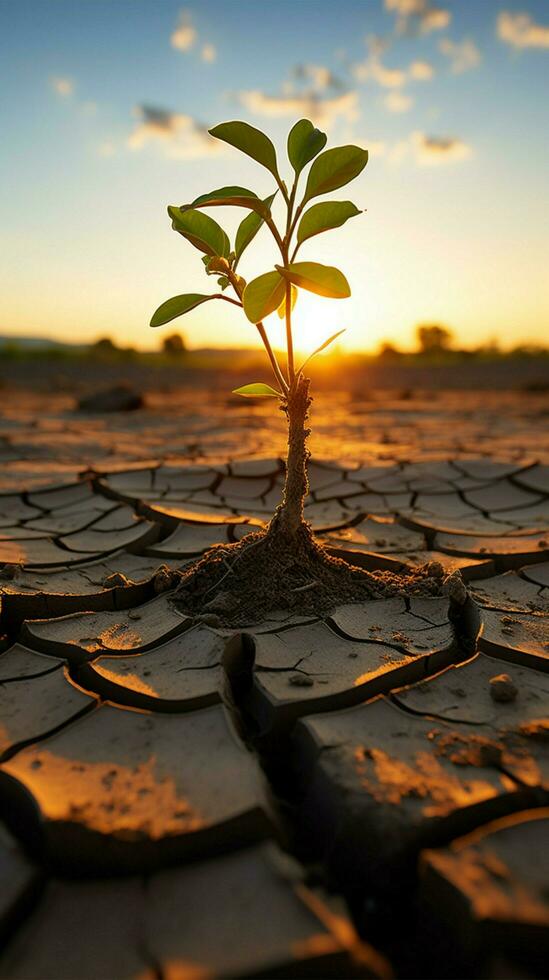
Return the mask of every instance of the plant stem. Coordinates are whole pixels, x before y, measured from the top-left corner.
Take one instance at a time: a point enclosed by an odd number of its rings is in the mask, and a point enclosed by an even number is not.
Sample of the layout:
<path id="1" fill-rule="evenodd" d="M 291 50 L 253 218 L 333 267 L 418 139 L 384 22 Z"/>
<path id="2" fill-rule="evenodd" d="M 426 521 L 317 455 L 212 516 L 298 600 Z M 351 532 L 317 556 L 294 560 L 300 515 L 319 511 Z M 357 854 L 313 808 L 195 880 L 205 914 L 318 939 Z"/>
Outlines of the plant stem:
<path id="1" fill-rule="evenodd" d="M 278 186 L 280 189 L 287 205 L 289 205 L 290 198 L 289 198 L 286 186 L 282 180 L 278 175 L 276 179 Z"/>
<path id="2" fill-rule="evenodd" d="M 288 447 L 286 471 L 286 478 L 282 503 L 278 509 L 271 524 L 274 533 L 279 526 L 285 534 L 294 536 L 304 522 L 304 501 L 308 491 L 307 463 L 309 455 L 306 442 L 310 432 L 306 425 L 310 403 L 309 390 L 309 380 L 299 375 L 288 395 L 285 410 L 288 422 Z"/>
<path id="3" fill-rule="evenodd" d="M 286 334 L 287 350 L 288 379 L 291 386 L 295 378 L 292 327 L 291 324 L 291 284 L 287 279 L 286 283 L 285 304 Z M 284 265 L 288 265 L 287 257 Z"/>
<path id="4" fill-rule="evenodd" d="M 267 335 L 263 322 L 259 321 L 256 326 L 265 348 L 275 376 L 284 394 L 288 392 L 288 384 L 281 370 Z M 238 279 L 233 270 L 228 270 L 227 275 L 240 301 L 241 300 L 243 292 Z M 223 296 L 221 297 L 238 306 L 242 306 L 242 303 Z"/>
<path id="5" fill-rule="evenodd" d="M 291 224 L 287 238 L 288 244 L 292 236 L 300 216 L 302 212 L 304 207 L 303 201 L 297 208 Z"/>
<path id="6" fill-rule="evenodd" d="M 256 326 L 263 342 L 275 376 L 281 387 L 284 394 L 288 394 L 288 384 L 281 371 L 267 335 L 263 322 L 259 321 Z"/>
<path id="7" fill-rule="evenodd" d="M 242 308 L 242 302 L 235 300 L 230 297 L 226 296 L 222 294 L 214 294 L 212 298 L 218 298 L 241 308 Z"/>
<path id="8" fill-rule="evenodd" d="M 292 387 L 295 377 L 293 342 L 291 319 L 291 284 L 289 280 L 286 280 L 285 299 L 285 312 L 286 332 L 287 354 L 287 370 L 290 387 Z M 297 185 L 297 176 L 293 184 L 289 200 L 288 200 L 286 232 L 283 244 L 282 254 L 284 267 L 287 268 L 289 264 L 289 249 L 291 237 L 292 220 L 293 210 Z"/>
<path id="9" fill-rule="evenodd" d="M 265 222 L 269 228 L 278 245 L 281 255 L 284 255 L 284 243 L 272 218 L 265 218 Z"/>
<path id="10" fill-rule="evenodd" d="M 296 177 L 293 184 L 292 189 L 288 203 L 287 221 L 285 242 L 287 249 L 289 247 L 292 231 L 292 226 L 293 210 L 295 202 L 295 198 L 297 189 L 298 178 Z"/>

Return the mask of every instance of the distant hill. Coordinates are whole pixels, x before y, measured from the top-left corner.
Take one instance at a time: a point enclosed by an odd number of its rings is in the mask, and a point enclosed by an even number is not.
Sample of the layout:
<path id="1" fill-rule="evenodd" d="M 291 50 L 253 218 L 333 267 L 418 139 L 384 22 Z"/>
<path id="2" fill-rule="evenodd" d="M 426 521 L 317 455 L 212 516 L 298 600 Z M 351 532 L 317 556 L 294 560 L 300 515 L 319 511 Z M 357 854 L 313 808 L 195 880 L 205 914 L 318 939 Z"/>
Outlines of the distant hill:
<path id="1" fill-rule="evenodd" d="M 0 335 L 0 348 L 15 346 L 20 349 L 35 350 L 43 349 L 46 350 L 61 350 L 74 351 L 87 349 L 90 344 L 76 344 L 53 340 L 46 337 L 20 336 L 14 335 Z"/>
<path id="2" fill-rule="evenodd" d="M 94 346 L 94 342 L 82 343 L 71 343 L 55 340 L 45 337 L 10 335 L 0 335 L 0 350 L 7 347 L 15 347 L 23 353 L 26 349 L 30 353 L 42 350 L 47 351 L 65 351 L 69 353 L 76 353 L 85 351 Z M 198 348 L 189 353 L 214 359 L 219 358 L 223 359 L 250 353 L 258 353 L 252 349 L 240 348 L 233 349 L 229 348 Z M 158 353 L 152 349 L 140 352 L 146 354 Z M 123 352 L 125 348 L 116 348 Z"/>

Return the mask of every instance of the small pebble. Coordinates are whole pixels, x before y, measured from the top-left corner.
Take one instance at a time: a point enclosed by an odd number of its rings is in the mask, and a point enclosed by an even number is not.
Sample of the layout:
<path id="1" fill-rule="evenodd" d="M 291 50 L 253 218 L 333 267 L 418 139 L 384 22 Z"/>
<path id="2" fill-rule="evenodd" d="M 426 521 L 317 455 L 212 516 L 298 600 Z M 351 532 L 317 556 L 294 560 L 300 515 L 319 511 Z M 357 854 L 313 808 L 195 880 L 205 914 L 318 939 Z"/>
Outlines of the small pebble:
<path id="1" fill-rule="evenodd" d="M 222 626 L 222 622 L 219 616 L 213 613 L 207 613 L 196 617 L 196 620 L 198 623 L 215 628 L 219 628 Z"/>
<path id="2" fill-rule="evenodd" d="M 445 593 L 449 596 L 451 602 L 461 606 L 466 602 L 468 593 L 460 572 L 457 570 L 453 572 L 445 579 L 444 584 Z"/>
<path id="3" fill-rule="evenodd" d="M 497 702 L 511 702 L 515 700 L 518 694 L 518 690 L 509 674 L 504 673 L 492 677 L 489 682 L 490 688 L 490 694 L 493 700 Z"/>
<path id="4" fill-rule="evenodd" d="M 175 570 L 171 570 L 167 565 L 161 565 L 156 571 L 153 581 L 153 587 L 156 595 L 176 588 L 180 580 L 180 573 Z"/>
<path id="5" fill-rule="evenodd" d="M 291 685 L 301 687 L 310 687 L 314 685 L 314 680 L 310 676 L 303 674 L 294 674 L 289 677 L 288 681 Z"/>
<path id="6" fill-rule="evenodd" d="M 445 571 L 443 565 L 438 561 L 433 561 L 428 562 L 425 566 L 425 570 L 429 576 L 441 579 L 444 577 Z"/>

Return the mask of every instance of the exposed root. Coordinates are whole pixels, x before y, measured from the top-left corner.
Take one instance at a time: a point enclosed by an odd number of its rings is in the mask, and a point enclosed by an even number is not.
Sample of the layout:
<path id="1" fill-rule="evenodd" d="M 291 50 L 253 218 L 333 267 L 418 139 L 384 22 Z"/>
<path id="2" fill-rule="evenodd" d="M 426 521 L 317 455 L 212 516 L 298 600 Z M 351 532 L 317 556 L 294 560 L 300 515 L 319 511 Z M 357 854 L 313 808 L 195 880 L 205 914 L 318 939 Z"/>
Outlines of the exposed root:
<path id="1" fill-rule="evenodd" d="M 174 603 L 179 610 L 215 625 L 240 627 L 260 622 L 275 610 L 286 610 L 299 615 L 323 615 L 340 604 L 400 596 L 440 596 L 449 592 L 443 567 L 437 562 L 431 562 L 404 575 L 397 575 L 388 571 L 370 572 L 329 555 L 315 539 L 309 525 L 303 523 L 294 534 L 289 535 L 281 528 L 277 513 L 267 530 L 252 533 L 236 544 L 217 546 L 206 553 L 202 559 L 182 573 L 180 584 L 174 596 Z M 460 591 L 457 579 L 453 591 Z"/>

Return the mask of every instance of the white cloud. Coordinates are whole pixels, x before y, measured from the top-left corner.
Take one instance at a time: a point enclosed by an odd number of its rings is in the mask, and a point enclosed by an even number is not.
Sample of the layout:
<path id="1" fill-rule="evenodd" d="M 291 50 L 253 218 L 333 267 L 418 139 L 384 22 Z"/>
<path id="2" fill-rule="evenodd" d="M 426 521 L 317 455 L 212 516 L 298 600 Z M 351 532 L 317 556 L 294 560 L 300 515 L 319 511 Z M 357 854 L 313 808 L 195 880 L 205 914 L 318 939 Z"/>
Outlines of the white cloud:
<path id="1" fill-rule="evenodd" d="M 141 105 L 134 111 L 140 120 L 127 139 L 127 144 L 130 149 L 136 151 L 151 143 L 161 146 L 167 157 L 182 159 L 196 159 L 219 154 L 224 152 L 223 144 L 209 135 L 206 127 L 192 117 L 183 114 L 171 112 L 160 108 Z"/>
<path id="2" fill-rule="evenodd" d="M 381 86 L 389 88 L 398 88 L 405 84 L 407 76 L 404 70 L 397 68 L 388 68 L 382 62 L 382 56 L 389 45 L 389 41 L 376 35 L 369 35 L 366 39 L 368 54 L 367 58 L 362 62 L 354 64 L 352 69 L 354 76 L 360 83 L 371 79 Z"/>
<path id="3" fill-rule="evenodd" d="M 399 32 L 417 31 L 424 34 L 436 30 L 444 29 L 449 25 L 451 18 L 450 11 L 432 4 L 429 0 L 385 0 L 385 6 L 386 10 L 397 15 L 396 27 Z"/>
<path id="4" fill-rule="evenodd" d="M 291 72 L 291 78 L 282 84 L 280 94 L 273 95 L 257 90 L 242 91 L 238 93 L 238 99 L 249 111 L 257 115 L 268 117 L 307 116 L 317 123 L 329 127 L 336 119 L 341 118 L 351 122 L 359 117 L 358 94 L 355 90 L 347 90 L 345 84 L 326 66 L 306 63 L 296 65 Z"/>
<path id="5" fill-rule="evenodd" d="M 448 164 L 469 158 L 472 154 L 472 147 L 459 138 L 451 137 L 439 137 L 429 136 L 416 130 L 406 138 L 394 144 L 388 155 L 389 164 L 398 165 L 405 159 L 411 156 L 418 166 L 434 166 Z"/>
<path id="6" fill-rule="evenodd" d="M 302 83 L 309 84 L 312 91 L 317 92 L 321 92 L 327 89 L 335 90 L 345 90 L 345 84 L 326 66 L 316 64 L 306 63 L 297 65 L 293 68 L 293 75 L 295 79 Z"/>
<path id="7" fill-rule="evenodd" d="M 439 51 L 450 59 L 451 71 L 455 74 L 461 74 L 476 67 L 481 62 L 481 54 L 475 43 L 470 39 L 465 39 L 460 42 L 454 42 L 448 38 L 444 38 L 439 41 Z"/>
<path id="8" fill-rule="evenodd" d="M 315 122 L 329 127 L 339 116 L 349 121 L 357 120 L 359 114 L 358 105 L 358 93 L 354 91 L 345 92 L 339 95 L 324 97 L 314 92 L 272 96 L 257 90 L 238 92 L 239 101 L 251 112 L 257 115 L 268 117 L 306 116 Z"/>
<path id="9" fill-rule="evenodd" d="M 432 137 L 420 132 L 414 132 L 411 136 L 411 141 L 416 161 L 420 165 L 438 165 L 465 159 L 471 156 L 472 148 L 459 138 L 451 137 Z"/>
<path id="10" fill-rule="evenodd" d="M 383 64 L 382 55 L 390 45 L 390 41 L 375 35 L 371 35 L 366 38 L 366 43 L 369 52 L 367 57 L 364 61 L 353 65 L 352 70 L 355 78 L 360 82 L 364 82 L 370 79 L 382 87 L 389 88 L 401 88 L 410 80 L 430 80 L 434 74 L 434 70 L 429 62 L 417 60 L 411 63 L 407 69 L 401 68 L 390 68 Z"/>
<path id="11" fill-rule="evenodd" d="M 425 61 L 418 60 L 410 64 L 409 71 L 410 79 L 425 81 L 432 79 L 434 75 L 434 69 L 432 65 Z"/>
<path id="12" fill-rule="evenodd" d="M 188 52 L 194 47 L 198 40 L 198 32 L 192 21 L 192 17 L 191 13 L 188 9 L 184 9 L 180 12 L 178 21 L 175 29 L 171 35 L 171 45 L 178 50 L 184 52 Z M 200 56 L 203 62 L 208 63 L 213 63 L 217 57 L 217 50 L 214 44 L 208 42 L 204 42 L 201 47 Z"/>
<path id="13" fill-rule="evenodd" d="M 549 26 L 537 24 L 528 13 L 514 13 L 503 11 L 498 15 L 497 26 L 497 34 L 500 40 L 519 49 L 532 48 L 549 48 Z"/>
<path id="14" fill-rule="evenodd" d="M 406 73 L 404 70 L 395 68 L 388 68 L 379 61 L 371 61 L 366 77 L 370 77 L 382 87 L 398 88 L 404 85 L 406 81 Z"/>
<path id="15" fill-rule="evenodd" d="M 388 111 L 395 113 L 402 113 L 408 111 L 413 104 L 413 98 L 400 91 L 396 90 L 389 93 L 384 97 L 383 102 Z"/>
<path id="16" fill-rule="evenodd" d="M 203 45 L 201 52 L 201 57 L 203 61 L 207 63 L 211 63 L 215 61 L 217 56 L 217 51 L 215 46 L 211 43 L 207 43 Z"/>
<path id="17" fill-rule="evenodd" d="M 425 13 L 420 17 L 421 33 L 428 33 L 434 30 L 441 30 L 446 28 L 449 24 L 451 20 L 451 12 L 445 9 L 431 7 L 425 10 Z"/>
<path id="18" fill-rule="evenodd" d="M 67 77 L 53 77 L 51 80 L 52 87 L 58 95 L 64 98 L 70 97 L 74 92 L 75 86 L 73 80 Z"/>
<path id="19" fill-rule="evenodd" d="M 183 9 L 180 13 L 178 23 L 171 36 L 171 43 L 174 48 L 183 51 L 189 51 L 193 46 L 197 37 L 197 32 L 193 24 L 190 11 Z"/>

